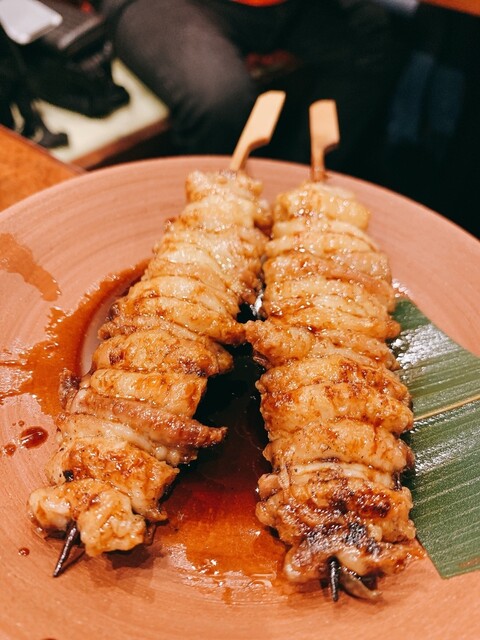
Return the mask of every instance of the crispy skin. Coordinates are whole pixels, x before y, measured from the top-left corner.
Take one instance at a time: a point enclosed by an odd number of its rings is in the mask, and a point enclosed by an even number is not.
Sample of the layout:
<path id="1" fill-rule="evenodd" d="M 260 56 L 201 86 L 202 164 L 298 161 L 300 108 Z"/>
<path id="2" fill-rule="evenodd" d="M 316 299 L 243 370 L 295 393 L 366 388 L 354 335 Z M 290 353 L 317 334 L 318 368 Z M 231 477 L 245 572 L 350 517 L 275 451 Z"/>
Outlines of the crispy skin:
<path id="1" fill-rule="evenodd" d="M 281 255 L 266 261 L 263 266 L 264 273 L 267 280 L 271 281 L 270 290 L 274 287 L 285 296 L 313 294 L 335 283 L 338 289 L 350 285 L 356 288 L 360 295 L 364 294 L 376 297 L 389 311 L 393 311 L 395 307 L 395 292 L 390 283 L 383 279 L 374 277 L 345 265 L 340 264 L 329 258 L 322 258 L 312 255 L 295 254 L 290 256 Z M 270 277 L 271 270 L 275 277 Z"/>
<path id="2" fill-rule="evenodd" d="M 248 342 L 253 346 L 255 359 L 266 369 L 284 364 L 291 360 L 298 360 L 308 357 L 321 357 L 327 353 L 339 352 L 363 358 L 365 363 L 373 362 L 381 364 L 392 370 L 398 369 L 398 364 L 391 351 L 384 342 L 370 336 L 347 330 L 334 329 L 317 331 L 312 331 L 310 327 L 305 327 L 287 324 L 280 319 L 268 319 L 263 322 L 248 322 L 245 328 Z"/>
<path id="3" fill-rule="evenodd" d="M 373 471 L 366 466 L 354 463 L 337 463 L 332 462 L 311 464 L 305 467 L 299 467 L 279 476 L 281 489 L 265 499 L 263 522 L 272 526 L 273 518 L 277 510 L 268 508 L 279 501 L 294 504 L 298 518 L 295 522 L 283 515 L 275 526 L 283 539 L 296 544 L 304 535 L 305 526 L 322 525 L 342 517 L 348 521 L 361 521 L 376 539 L 391 542 L 407 541 L 414 539 L 415 531 L 413 524 L 407 517 L 412 504 L 410 492 L 405 488 L 399 490 L 387 485 L 388 474 Z"/>
<path id="4" fill-rule="evenodd" d="M 274 217 L 276 222 L 292 219 L 299 219 L 316 220 L 321 219 L 334 220 L 347 222 L 361 229 L 366 229 L 370 218 L 370 212 L 363 204 L 357 201 L 352 193 L 344 189 L 317 182 L 306 181 L 297 188 L 281 194 L 277 197 L 274 207 Z"/>
<path id="5" fill-rule="evenodd" d="M 272 392 L 264 393 L 261 410 L 268 429 L 273 425 L 283 431 L 295 431 L 298 423 L 302 424 L 306 421 L 319 420 L 323 421 L 338 418 L 349 418 L 366 421 L 399 435 L 413 426 L 413 418 L 411 410 L 405 404 L 369 385 L 351 385 L 345 382 L 334 384 L 320 382 L 315 384 L 305 385 L 289 392 Z"/>
<path id="6" fill-rule="evenodd" d="M 186 261 L 178 262 L 173 259 L 171 254 L 165 256 L 160 253 L 152 258 L 140 280 L 141 282 L 148 281 L 156 277 L 171 276 L 183 276 L 192 278 L 207 286 L 214 292 L 226 298 L 228 304 L 232 313 L 235 313 L 238 306 L 238 301 L 236 296 L 231 290 L 227 284 L 225 278 L 207 265 Z"/>
<path id="7" fill-rule="evenodd" d="M 295 465 L 307 465 L 311 462 L 336 460 L 340 462 L 366 464 L 377 470 L 391 474 L 402 472 L 405 468 L 413 463 L 413 457 L 410 449 L 403 441 L 399 440 L 390 432 L 383 428 L 361 420 L 349 418 L 337 418 L 329 421 L 307 423 L 294 432 L 270 431 L 270 442 L 267 446 L 264 453 L 274 469 Z"/>
<path id="8" fill-rule="evenodd" d="M 196 449 L 217 444 L 223 439 L 226 433 L 226 428 L 218 428 L 208 427 L 193 419 L 186 416 L 169 413 L 162 407 L 157 407 L 137 400 L 125 398 L 115 398 L 102 396 L 93 391 L 90 386 L 75 392 L 69 397 L 64 396 L 66 409 L 71 413 L 92 415 L 109 420 L 124 422 L 132 429 L 146 434 L 154 441 L 169 447 L 191 447 Z"/>
<path id="9" fill-rule="evenodd" d="M 176 373 L 155 373 L 147 373 L 132 371 L 124 371 L 112 368 L 110 369 L 100 369 L 93 372 L 89 379 L 89 386 L 100 395 L 117 398 L 130 398 L 145 402 L 150 402 L 158 406 L 162 406 L 167 412 L 192 416 L 206 388 L 206 379 L 195 374 Z"/>
<path id="10" fill-rule="evenodd" d="M 195 374 L 206 377 L 227 372 L 232 366 L 232 357 L 228 352 L 215 342 L 204 344 L 197 340 L 178 339 L 160 328 L 143 331 L 138 331 L 126 336 L 116 336 L 101 343 L 94 353 L 92 364 L 95 369 L 115 368 L 119 369 L 149 372 L 158 371 L 168 371 L 177 367 L 186 374 Z"/>
<path id="11" fill-rule="evenodd" d="M 162 501 L 179 472 L 178 465 L 188 463 L 197 457 L 199 449 L 221 443 L 227 429 L 206 427 L 193 418 L 206 389 L 208 378 L 228 371 L 234 362 L 223 344 L 235 344 L 244 341 L 244 328 L 237 320 L 241 305 L 255 300 L 261 285 L 259 271 L 266 238 L 255 226 L 257 220 L 267 221 L 265 207 L 257 200 L 262 186 L 243 173 L 196 173 L 187 179 L 186 190 L 189 201 L 184 214 L 166 224 L 165 233 L 154 249 L 154 254 L 141 279 L 112 305 L 108 319 L 99 330 L 100 343 L 93 354 L 90 371 L 79 378 L 65 371 L 61 378 L 60 397 L 65 411 L 57 417 L 59 448 L 45 469 L 51 486 L 34 492 L 29 501 L 30 515 L 37 526 L 49 532 L 56 529 L 65 530 L 70 520 L 75 521 L 88 554 L 93 555 L 117 549 L 129 549 L 143 541 L 147 522 L 159 522 L 167 517 Z"/>
<path id="12" fill-rule="evenodd" d="M 207 172 L 195 171 L 190 173 L 186 181 L 186 190 L 187 200 L 191 203 L 197 203 L 209 198 L 215 198 L 217 203 L 230 214 L 229 208 L 232 204 L 243 218 L 243 223 L 240 219 L 239 225 L 247 226 L 249 221 L 262 230 L 268 229 L 271 224 L 271 214 L 267 203 L 260 198 L 263 186 L 261 182 L 253 179 L 242 172 L 236 173 L 227 170 L 220 172 Z"/>
<path id="13" fill-rule="evenodd" d="M 410 404 L 410 394 L 405 386 L 394 373 L 385 368 L 372 363 L 366 363 L 353 353 L 347 356 L 337 349 L 321 357 L 304 358 L 300 361 L 292 361 L 280 366 L 274 367 L 264 374 L 258 386 L 262 393 L 289 392 L 311 384 L 324 383 L 331 385 L 346 383 L 351 386 L 354 396 L 357 386 L 364 385 L 372 386 L 381 392 L 406 404 Z"/>
<path id="14" fill-rule="evenodd" d="M 208 264 L 243 301 L 249 301 L 261 285 L 258 276 L 261 264 L 260 260 L 264 244 L 264 235 L 244 234 L 244 238 L 240 233 L 229 230 L 214 232 L 206 232 L 196 235 L 193 230 L 177 229 L 173 221 L 165 236 L 161 246 L 156 250 L 157 255 L 171 256 L 177 261 L 182 261 L 189 253 L 196 254 L 191 256 L 201 264 Z"/>
<path id="15" fill-rule="evenodd" d="M 140 317 L 146 318 L 151 317 L 165 319 L 172 323 L 181 325 L 195 333 L 199 333 L 218 341 L 230 344 L 237 344 L 242 342 L 244 338 L 244 332 L 242 326 L 228 314 L 214 311 L 206 307 L 200 302 L 185 300 L 180 300 L 174 297 L 158 296 L 158 297 L 135 299 L 125 299 L 116 303 L 112 309 L 112 315 L 120 324 L 129 324 L 131 318 Z"/>
<path id="16" fill-rule="evenodd" d="M 268 259 L 292 252 L 298 252 L 307 256 L 311 255 L 320 258 L 328 259 L 343 267 L 357 270 L 374 278 L 381 278 L 389 282 L 391 281 L 391 272 L 386 255 L 377 249 L 376 244 L 365 234 L 349 225 L 337 223 L 322 223 L 319 228 L 312 228 L 305 232 L 301 231 L 288 235 L 272 239 L 267 245 L 265 253 Z"/>
<path id="17" fill-rule="evenodd" d="M 70 441 L 66 440 L 50 461 L 46 470 L 48 479 L 53 486 L 66 482 L 64 472 L 69 472 L 75 481 L 90 478 L 107 483 L 129 496 L 134 511 L 150 521 L 157 522 L 166 519 L 165 509 L 159 508 L 159 501 L 178 473 L 177 469 L 151 455 L 140 448 L 117 438 L 94 436 L 96 437 L 76 437 Z"/>
<path id="18" fill-rule="evenodd" d="M 29 496 L 28 506 L 31 518 L 35 526 L 44 531 L 65 531 L 71 521 L 76 521 L 87 555 L 95 556 L 107 551 L 122 550 L 127 551 L 143 542 L 147 526 L 143 517 L 133 513 L 130 497 L 108 484 L 91 478 L 38 489 Z"/>
<path id="19" fill-rule="evenodd" d="M 261 309 L 265 322 L 247 323 L 245 330 L 256 360 L 266 369 L 257 383 L 261 399 L 260 407 L 270 441 L 263 452 L 273 469 L 259 479 L 259 497 L 256 512 L 260 522 L 275 529 L 288 548 L 283 569 L 291 582 L 329 579 L 329 561 L 335 557 L 340 564 L 344 585 L 357 595 L 370 594 L 360 577 L 386 575 L 399 571 L 421 553 L 409 515 L 412 504 L 410 492 L 399 484 L 400 474 L 414 463 L 411 449 L 398 437 L 413 426 L 410 394 L 395 372 L 398 366 L 385 341 L 397 337 L 400 327 L 390 316 L 396 301 L 387 257 L 365 231 L 369 214 L 358 202 L 333 192 L 326 186 L 308 183 L 295 190 L 279 196 L 274 207 L 271 240 L 267 245 L 264 267 L 265 290 Z"/>
<path id="20" fill-rule="evenodd" d="M 177 275 L 166 274 L 153 277 L 148 280 L 142 280 L 131 287 L 129 294 L 129 300 L 140 300 L 145 298 L 168 297 L 172 297 L 181 300 L 194 300 L 200 303 L 209 309 L 221 314 L 227 314 L 235 316 L 238 312 L 238 303 L 218 289 L 201 282 L 198 278 L 185 274 Z"/>
<path id="21" fill-rule="evenodd" d="M 369 294 L 360 287 L 349 283 L 342 283 L 338 281 L 315 278 L 312 283 L 309 279 L 303 279 L 286 287 L 274 286 L 263 298 L 263 311 L 269 317 L 285 318 L 289 323 L 308 327 L 313 330 L 334 329 L 338 326 L 384 340 L 398 336 L 399 324 L 391 318 L 386 308 L 376 297 Z M 301 283 L 302 293 L 293 289 L 294 285 Z"/>

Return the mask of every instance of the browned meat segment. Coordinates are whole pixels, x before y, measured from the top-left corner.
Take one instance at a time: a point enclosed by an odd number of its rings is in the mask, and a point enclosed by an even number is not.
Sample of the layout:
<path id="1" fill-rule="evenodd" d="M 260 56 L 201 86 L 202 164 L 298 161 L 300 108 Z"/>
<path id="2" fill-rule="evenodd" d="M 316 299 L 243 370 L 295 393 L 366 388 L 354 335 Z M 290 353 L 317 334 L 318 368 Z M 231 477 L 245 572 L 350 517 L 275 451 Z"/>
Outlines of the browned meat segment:
<path id="1" fill-rule="evenodd" d="M 238 302 L 218 289 L 205 284 L 197 278 L 186 274 L 176 275 L 165 274 L 165 275 L 153 277 L 148 280 L 142 280 L 133 286 L 130 290 L 128 298 L 132 301 L 136 301 L 147 298 L 166 297 L 182 300 L 193 300 L 213 311 L 235 317 L 238 312 Z"/>
<path id="2" fill-rule="evenodd" d="M 216 444 L 221 441 L 225 433 L 225 429 L 211 429 L 212 436 L 209 440 L 203 439 L 196 446 L 179 442 L 169 444 L 162 441 L 162 429 L 157 430 L 153 427 L 144 429 L 137 423 L 136 428 L 127 422 L 111 419 L 106 416 L 100 416 L 100 411 L 94 416 L 86 413 L 62 414 L 57 417 L 56 424 L 64 440 L 72 440 L 76 438 L 101 437 L 130 443 L 153 456 L 160 461 L 164 461 L 175 467 L 181 464 L 189 463 L 197 457 L 199 448 Z M 169 423 L 164 417 L 163 422 L 166 426 L 163 431 L 167 431 Z"/>
<path id="3" fill-rule="evenodd" d="M 99 394 L 115 398 L 131 398 L 163 407 L 167 412 L 179 415 L 193 415 L 200 400 L 206 389 L 207 379 L 195 374 L 186 374 L 182 372 L 160 373 L 146 373 L 113 369 L 101 369 L 93 372 L 88 381 L 90 387 Z"/>
<path id="4" fill-rule="evenodd" d="M 78 525 L 82 542 L 88 555 L 95 556 L 107 551 L 121 550 L 127 551 L 143 542 L 146 530 L 145 518 L 133 513 L 130 497 L 108 484 L 90 478 L 35 490 L 29 497 L 28 505 L 31 518 L 35 526 L 42 531 L 65 531 L 71 521 L 75 521 Z"/>
<path id="5" fill-rule="evenodd" d="M 414 463 L 411 449 L 398 437 L 414 425 L 409 392 L 395 372 L 398 366 L 385 341 L 397 336 L 400 328 L 390 315 L 396 303 L 388 260 L 365 231 L 368 213 L 359 203 L 331 191 L 326 185 L 306 183 L 296 190 L 279 196 L 273 210 L 272 240 L 267 244 L 264 268 L 265 286 L 261 309 L 265 322 L 246 324 L 246 335 L 253 347 L 254 358 L 266 369 L 257 384 L 261 399 L 261 409 L 270 442 L 263 451 L 273 470 L 259 479 L 258 520 L 275 529 L 288 548 L 284 566 L 285 575 L 294 583 L 329 579 L 332 559 L 340 565 L 340 582 L 355 595 L 374 598 L 378 593 L 369 591 L 361 578 L 383 576 L 400 570 L 421 553 L 409 515 L 412 505 L 410 492 L 399 484 L 400 474 Z"/>
<path id="6" fill-rule="evenodd" d="M 345 301 L 351 304 L 348 313 L 355 313 L 355 307 L 351 308 L 354 302 L 362 308 L 366 302 L 373 306 L 374 311 L 379 308 L 385 309 L 384 301 L 380 297 L 367 291 L 362 285 L 354 282 L 314 275 L 308 275 L 281 282 L 276 281 L 265 293 L 263 300 L 263 306 L 268 316 L 281 315 L 292 308 L 297 309 L 317 305 L 323 307 L 329 305 L 329 300 L 336 301 L 336 306 L 342 312 L 346 307 Z M 342 302 L 335 299 L 340 298 Z"/>
<path id="7" fill-rule="evenodd" d="M 200 448 L 215 445 L 223 440 L 227 429 L 206 427 L 193 418 L 206 389 L 208 377 L 229 371 L 234 361 L 223 345 L 244 341 L 244 328 L 237 320 L 241 305 L 255 300 L 261 285 L 259 271 L 266 238 L 255 226 L 257 220 L 266 220 L 265 206 L 258 201 L 261 185 L 244 174 L 214 173 L 206 175 L 198 172 L 187 179 L 188 203 L 184 214 L 167 223 L 164 235 L 154 248 L 154 255 L 141 279 L 113 304 L 108 319 L 99 330 L 100 343 L 93 355 L 90 371 L 78 379 L 64 371 L 59 394 L 65 411 L 57 417 L 59 448 L 46 467 L 51 486 L 33 493 L 29 502 L 30 513 L 36 525 L 47 531 L 66 529 L 70 521 L 75 522 L 89 555 L 117 549 L 129 549 L 144 540 L 146 521 L 157 522 L 167 517 L 161 502 L 178 473 L 178 465 L 194 461 Z"/>
<path id="8" fill-rule="evenodd" d="M 217 444 L 222 440 L 226 433 L 226 429 L 208 427 L 193 419 L 186 416 L 172 414 L 165 411 L 163 407 L 158 407 L 136 400 L 102 396 L 94 392 L 90 387 L 81 389 L 67 400 L 66 409 L 73 414 L 86 414 L 109 420 L 116 421 L 127 424 L 130 428 L 146 434 L 153 442 L 172 448 L 192 448 L 196 449 Z"/>
<path id="9" fill-rule="evenodd" d="M 152 298 L 143 298 L 136 300 L 123 299 L 116 303 L 112 311 L 113 318 L 118 318 L 117 322 L 128 325 L 132 317 L 158 317 L 164 320 L 183 326 L 191 331 L 225 343 L 234 344 L 242 342 L 244 338 L 244 332 L 242 326 L 229 314 L 217 312 L 207 308 L 200 302 L 185 300 L 163 296 Z"/>
<path id="10" fill-rule="evenodd" d="M 384 342 L 372 337 L 347 330 L 343 331 L 339 329 L 325 330 L 314 332 L 310 328 L 286 324 L 279 319 L 268 319 L 263 322 L 250 322 L 246 324 L 247 339 L 253 346 L 255 359 L 266 368 L 282 365 L 290 360 L 297 360 L 309 357 L 320 357 L 331 352 L 348 354 L 364 358 L 366 363 L 372 361 L 383 365 L 392 370 L 397 369 L 398 365 L 391 351 Z"/>
<path id="11" fill-rule="evenodd" d="M 187 205 L 182 213 L 182 223 L 194 228 L 215 229 L 225 229 L 235 225 L 247 229 L 254 229 L 258 221 L 260 226 L 265 225 L 265 221 L 270 219 L 269 213 L 267 208 L 259 207 L 254 201 L 244 200 L 242 206 L 238 206 L 238 202 L 233 199 L 226 199 L 219 193 L 207 196 L 199 201 L 194 201 Z"/>
<path id="12" fill-rule="evenodd" d="M 276 222 L 284 220 L 303 218 L 318 220 L 330 219 L 347 222 L 362 229 L 366 229 L 370 218 L 370 212 L 363 204 L 357 201 L 352 193 L 347 190 L 321 183 L 307 181 L 297 188 L 281 194 L 277 197 L 274 208 L 274 214 Z"/>
<path id="13" fill-rule="evenodd" d="M 266 261 L 263 266 L 264 273 L 267 280 L 272 280 L 272 284 L 278 287 L 286 286 L 293 289 L 293 296 L 298 288 L 298 280 L 301 279 L 300 288 L 304 293 L 304 287 L 308 287 L 307 279 L 311 280 L 310 290 L 318 282 L 321 287 L 322 281 L 313 278 L 335 279 L 339 285 L 344 282 L 360 286 L 368 293 L 375 296 L 384 303 L 388 310 L 393 310 L 395 306 L 395 291 L 388 280 L 375 277 L 329 258 L 320 257 L 310 254 L 295 253 L 286 255 L 282 254 Z M 274 274 L 271 278 L 270 273 Z"/>
<path id="14" fill-rule="evenodd" d="M 236 173 L 227 170 L 222 172 L 205 172 L 197 171 L 191 172 L 187 178 L 186 185 L 187 201 L 194 203 L 207 199 L 214 198 L 215 204 L 218 205 L 230 215 L 230 207 L 235 208 L 239 216 L 243 216 L 243 223 L 241 218 L 238 223 L 242 226 L 254 225 L 265 230 L 270 224 L 272 219 L 266 202 L 260 199 L 263 187 L 261 181 L 253 179 L 242 172 Z"/>
<path id="15" fill-rule="evenodd" d="M 363 295 L 352 286 L 336 287 L 328 285 L 316 295 L 297 295 L 290 297 L 286 297 L 283 292 L 279 292 L 274 301 L 269 296 L 265 296 L 263 307 L 264 311 L 273 319 L 278 318 L 285 320 L 290 324 L 307 327 L 314 332 L 331 331 L 344 324 L 352 331 L 356 333 L 363 333 L 382 341 L 397 335 L 398 331 L 398 323 L 392 320 L 382 305 L 373 297 Z"/>
<path id="16" fill-rule="evenodd" d="M 230 224 L 216 225 L 212 212 L 208 224 L 203 219 L 201 228 L 192 227 L 182 216 L 169 222 L 164 236 L 155 249 L 155 254 L 143 278 L 130 289 L 129 293 L 112 306 L 109 323 L 102 327 L 100 335 L 105 338 L 118 334 L 123 327 L 148 329 L 161 326 L 165 321 L 222 343 L 238 344 L 244 341 L 243 327 L 235 321 L 241 304 L 254 302 L 261 285 L 258 275 L 266 237 L 254 227 L 252 217 L 246 226 Z"/>
<path id="17" fill-rule="evenodd" d="M 222 195 L 222 201 L 233 200 L 243 207 L 252 202 L 257 208 L 262 206 L 258 199 L 260 198 L 263 188 L 261 181 L 254 179 L 242 172 L 239 173 L 226 170 L 215 172 L 207 172 L 197 170 L 190 173 L 186 179 L 186 186 L 187 200 L 190 202 L 196 202 L 212 195 Z"/>
<path id="18" fill-rule="evenodd" d="M 106 340 L 115 336 L 123 336 L 130 335 L 136 332 L 148 331 L 154 329 L 160 329 L 165 332 L 165 341 L 181 339 L 179 340 L 193 340 L 198 343 L 207 348 L 211 348 L 211 345 L 216 345 L 218 349 L 223 348 L 210 337 L 198 334 L 184 326 L 179 325 L 159 316 L 133 316 L 125 318 L 121 316 L 111 313 L 110 319 L 101 326 L 99 330 L 98 337 L 102 340 Z"/>
<path id="19" fill-rule="evenodd" d="M 395 337 L 400 329 L 389 313 L 394 307 L 394 292 L 391 286 L 391 272 L 385 255 L 381 253 L 366 233 L 350 224 L 318 218 L 307 225 L 299 225 L 299 221 L 275 223 L 272 232 L 273 238 L 266 246 L 265 279 L 267 286 L 264 294 L 262 307 L 264 315 L 271 318 L 280 318 L 290 325 L 302 326 L 316 332 L 340 328 L 369 336 L 382 341 Z"/>
<path id="20" fill-rule="evenodd" d="M 329 223 L 317 230 L 310 230 L 305 233 L 297 233 L 292 235 L 275 238 L 268 243 L 266 249 L 266 256 L 270 259 L 291 252 L 296 252 L 329 260 L 344 268 L 355 269 L 374 278 L 380 278 L 390 282 L 392 278 L 387 256 L 383 253 L 376 250 L 376 246 L 366 235 L 347 225 Z"/>
<path id="21" fill-rule="evenodd" d="M 342 568 L 352 572 L 357 576 L 369 576 L 390 575 L 401 572 L 413 559 L 422 557 L 421 550 L 415 540 L 395 543 L 375 542 L 367 533 L 364 525 L 360 522 L 341 527 L 337 525 L 314 528 L 309 537 L 305 539 L 297 546 L 292 548 L 287 552 L 284 567 L 285 573 L 292 582 L 302 583 L 317 579 L 325 579 L 329 576 L 318 569 L 327 567 L 330 559 L 334 557 L 338 560 Z M 352 591 L 352 595 L 368 596 L 365 594 L 357 594 Z M 347 591 L 351 592 L 349 586 L 345 584 Z"/>
<path id="22" fill-rule="evenodd" d="M 394 373 L 383 367 L 373 364 L 363 362 L 354 354 L 347 356 L 338 349 L 321 357 L 307 357 L 299 361 L 291 361 L 286 364 L 272 368 L 262 376 L 259 387 L 262 393 L 271 393 L 280 392 L 287 393 L 304 386 L 320 383 L 332 385 L 346 383 L 352 386 L 354 396 L 356 387 L 363 385 L 372 386 L 383 393 L 409 405 L 410 399 L 410 394 L 405 386 Z"/>
<path id="23" fill-rule="evenodd" d="M 325 223 L 318 229 L 312 229 L 278 237 L 273 236 L 266 249 L 266 257 L 272 258 L 293 250 L 311 254 L 315 256 L 333 259 L 334 255 L 337 261 L 348 265 L 350 254 L 367 253 L 376 253 L 376 245 L 363 233 L 344 224 Z"/>
<path id="24" fill-rule="evenodd" d="M 301 303 L 297 308 L 294 300 L 289 300 L 284 310 L 274 309 L 271 316 L 281 318 L 288 324 L 303 326 L 315 331 L 332 330 L 343 326 L 354 332 L 361 333 L 380 340 L 392 339 L 398 335 L 399 329 L 398 323 L 390 317 L 386 309 L 373 298 L 346 298 L 336 293 L 328 293 L 319 292 L 318 296 L 311 297 L 306 305 Z M 269 299 L 264 308 L 266 312 L 271 307 Z"/>
<path id="25" fill-rule="evenodd" d="M 269 430 L 272 424 L 281 431 L 296 431 L 297 425 L 315 420 L 324 421 L 339 418 L 348 418 L 367 421 L 398 435 L 413 426 L 413 416 L 411 410 L 403 403 L 371 386 L 365 385 L 357 385 L 353 387 L 348 383 L 331 384 L 327 383 L 318 383 L 304 386 L 287 393 L 281 392 L 265 393 L 262 402 L 262 414 Z"/>
<path id="26" fill-rule="evenodd" d="M 410 448 L 392 434 L 383 428 L 364 421 L 347 418 L 337 418 L 323 423 L 315 422 L 306 424 L 293 433 L 270 430 L 270 442 L 265 451 L 265 457 L 271 462 L 274 470 L 283 466 L 306 465 L 313 461 L 332 460 L 370 465 L 375 469 L 389 473 L 400 472 L 413 463 L 413 459 Z"/>
<path id="27" fill-rule="evenodd" d="M 225 278 L 207 265 L 203 265 L 193 262 L 188 262 L 184 261 L 180 263 L 173 260 L 170 253 L 166 258 L 160 254 L 155 256 L 148 265 L 141 279 L 141 282 L 158 277 L 169 276 L 175 276 L 192 278 L 207 287 L 214 293 L 221 296 L 232 313 L 236 313 L 238 309 L 238 301 L 237 297 L 228 286 Z"/>
<path id="28" fill-rule="evenodd" d="M 178 261 L 182 260 L 183 256 L 190 253 L 194 250 L 197 255 L 196 259 L 202 264 L 207 263 L 219 274 L 223 274 L 223 278 L 226 283 L 242 300 L 250 300 L 260 286 L 258 275 L 261 266 L 260 261 L 264 245 L 263 236 L 256 235 L 252 238 L 242 238 L 239 233 L 235 233 L 230 230 L 215 232 L 203 232 L 196 237 L 194 230 L 176 229 L 171 222 L 172 226 L 164 237 L 164 241 L 155 253 L 165 256 L 172 256 L 174 260 Z"/>
<path id="29" fill-rule="evenodd" d="M 407 517 L 412 505 L 410 493 L 407 489 L 397 490 L 384 484 L 387 474 L 372 471 L 362 465 L 343 463 L 311 464 L 312 470 L 299 469 L 297 473 L 278 474 L 282 489 L 265 499 L 258 511 L 264 523 L 275 527 L 283 539 L 291 544 L 295 544 L 304 537 L 305 527 L 324 525 L 332 521 L 361 521 L 374 539 L 395 542 L 413 539 L 415 535 L 413 524 Z M 278 505 L 289 502 L 289 509 L 277 513 Z"/>
<path id="30" fill-rule="evenodd" d="M 176 338 L 159 327 L 158 329 L 138 331 L 127 336 L 117 336 L 105 341 L 96 349 L 93 359 L 93 365 L 95 369 L 115 368 L 148 372 L 170 370 L 177 367 L 187 374 L 195 374 L 208 377 L 228 371 L 232 365 L 232 358 L 230 354 L 216 343 L 212 341 L 208 344 L 203 344 L 199 341 Z"/>
<path id="31" fill-rule="evenodd" d="M 64 473 L 67 472 L 74 481 L 89 478 L 108 483 L 129 496 L 131 501 L 133 510 L 154 523 L 166 519 L 165 509 L 159 507 L 159 502 L 166 490 L 172 483 L 179 470 L 157 459 L 140 448 L 122 440 L 98 437 L 76 437 L 70 441 L 66 440 L 50 461 L 46 469 L 48 481 L 55 486 L 66 481 Z"/>

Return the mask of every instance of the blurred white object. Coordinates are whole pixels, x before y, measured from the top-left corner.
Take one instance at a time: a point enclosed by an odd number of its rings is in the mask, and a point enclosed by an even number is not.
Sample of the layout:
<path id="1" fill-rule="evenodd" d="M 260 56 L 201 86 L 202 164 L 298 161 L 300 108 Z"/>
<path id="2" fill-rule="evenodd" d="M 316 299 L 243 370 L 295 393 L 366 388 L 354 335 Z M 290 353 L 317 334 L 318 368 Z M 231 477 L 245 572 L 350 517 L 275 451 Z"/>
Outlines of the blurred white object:
<path id="1" fill-rule="evenodd" d="M 0 0 L 0 22 L 10 39 L 18 44 L 23 45 L 30 43 L 61 24 L 63 19 L 59 13 L 37 0 Z"/>

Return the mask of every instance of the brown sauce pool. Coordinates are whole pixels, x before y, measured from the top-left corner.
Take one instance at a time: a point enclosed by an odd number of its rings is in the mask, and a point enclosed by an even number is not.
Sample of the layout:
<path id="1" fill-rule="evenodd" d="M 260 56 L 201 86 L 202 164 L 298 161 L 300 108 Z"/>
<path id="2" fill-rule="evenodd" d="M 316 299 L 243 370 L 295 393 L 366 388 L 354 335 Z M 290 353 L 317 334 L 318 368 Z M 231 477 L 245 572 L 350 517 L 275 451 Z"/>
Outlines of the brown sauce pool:
<path id="1" fill-rule="evenodd" d="M 272 534 L 260 524 L 255 515 L 257 496 L 256 489 L 259 476 L 270 469 L 261 453 L 266 443 L 266 436 L 258 410 L 258 397 L 253 383 L 260 373 L 245 351 L 240 350 L 236 355 L 236 366 L 232 372 L 222 377 L 210 380 L 206 395 L 197 413 L 196 417 L 206 424 L 228 427 L 228 434 L 224 442 L 211 450 L 200 452 L 199 459 L 181 474 L 166 504 L 169 520 L 157 533 L 163 547 L 170 555 L 171 561 L 179 568 L 191 567 L 198 576 L 212 580 L 226 589 L 248 576 L 248 587 L 269 587 L 278 582 L 284 547 Z"/>
<path id="2" fill-rule="evenodd" d="M 284 545 L 259 523 L 255 515 L 257 479 L 270 468 L 261 453 L 266 443 L 266 435 L 258 409 L 259 401 L 254 385 L 261 372 L 252 361 L 245 347 L 234 351 L 236 365 L 233 372 L 209 381 L 207 391 L 195 417 L 208 425 L 228 427 L 228 435 L 223 443 L 209 450 L 201 450 L 197 461 L 183 468 L 165 504 L 169 518 L 167 523 L 158 526 L 149 553 L 161 556 L 185 582 L 222 588 L 223 596 L 227 601 L 238 588 L 263 589 L 283 582 L 280 576 Z M 95 293 L 84 297 L 74 312 L 69 315 L 53 307 L 45 339 L 23 355 L 22 362 L 14 365 L 20 368 L 20 384 L 11 394 L 28 393 L 36 397 L 44 413 L 53 417 L 61 410 L 58 395 L 59 373 L 65 368 L 80 376 L 88 368 L 100 324 L 105 321 L 110 305 L 114 299 L 123 294 L 145 269 L 146 262 L 103 282 Z M 32 426 L 22 431 L 16 444 L 3 446 L 4 455 L 13 455 L 16 447 L 38 446 L 45 441 L 47 433 L 42 427 Z M 133 551 L 130 555 L 131 563 L 140 570 L 144 554 Z"/>

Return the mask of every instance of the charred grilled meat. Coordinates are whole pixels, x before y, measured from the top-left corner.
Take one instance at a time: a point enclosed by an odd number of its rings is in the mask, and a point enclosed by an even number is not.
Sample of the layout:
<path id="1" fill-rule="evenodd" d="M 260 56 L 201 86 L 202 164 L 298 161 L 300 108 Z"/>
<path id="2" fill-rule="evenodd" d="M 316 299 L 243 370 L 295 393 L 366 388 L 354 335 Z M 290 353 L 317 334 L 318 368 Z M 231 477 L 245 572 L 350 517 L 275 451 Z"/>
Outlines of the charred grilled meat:
<path id="1" fill-rule="evenodd" d="M 226 428 L 206 427 L 193 417 L 205 391 L 208 378 L 229 371 L 233 358 L 223 345 L 244 343 L 244 326 L 237 321 L 240 305 L 254 303 L 260 287 L 259 275 L 266 237 L 257 227 L 268 214 L 259 198 L 262 185 L 241 172 L 197 173 L 189 174 L 186 184 L 187 205 L 178 218 L 169 221 L 142 278 L 114 303 L 108 319 L 99 330 L 100 343 L 94 352 L 90 371 L 79 378 L 64 371 L 61 382 L 61 398 L 64 410 L 57 418 L 59 447 L 47 465 L 46 473 L 50 486 L 38 489 L 29 496 L 28 509 L 34 523 L 42 532 L 65 531 L 74 522 L 88 555 L 94 556 L 106 551 L 130 549 L 144 541 L 147 523 L 165 521 L 166 513 L 161 500 L 179 472 L 179 466 L 195 459 L 200 448 L 215 445 L 224 439 Z"/>
<path id="2" fill-rule="evenodd" d="M 400 332 L 398 323 L 390 316 L 396 301 L 387 257 L 366 233 L 369 213 L 352 195 L 320 183 L 307 183 L 278 197 L 273 208 L 273 223 L 264 266 L 265 287 L 261 312 L 266 320 L 247 323 L 247 338 L 253 346 L 255 359 L 266 369 L 257 384 L 261 399 L 261 410 L 270 441 L 264 452 L 273 470 L 260 478 L 257 516 L 262 523 L 275 529 L 288 548 L 283 572 L 294 584 L 318 580 L 331 582 L 334 599 L 338 596 L 338 582 L 355 595 L 372 598 L 379 594 L 371 587 L 377 577 L 401 571 L 414 556 L 422 555 L 409 514 L 412 504 L 410 492 L 400 484 L 400 474 L 413 463 L 413 453 L 399 436 L 414 425 L 409 393 L 394 371 L 399 367 L 386 343 Z"/>

